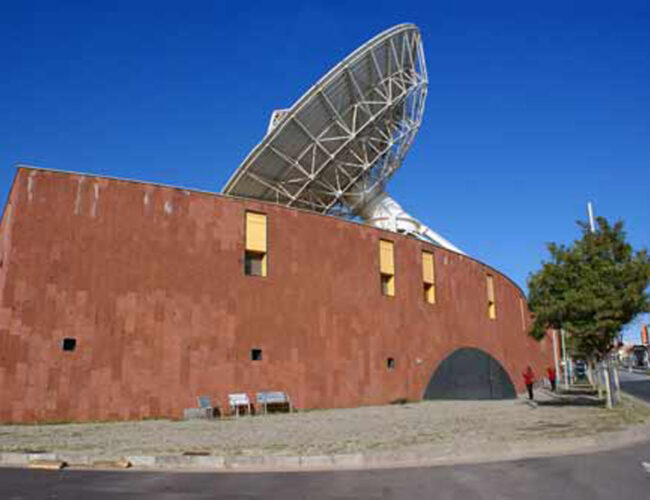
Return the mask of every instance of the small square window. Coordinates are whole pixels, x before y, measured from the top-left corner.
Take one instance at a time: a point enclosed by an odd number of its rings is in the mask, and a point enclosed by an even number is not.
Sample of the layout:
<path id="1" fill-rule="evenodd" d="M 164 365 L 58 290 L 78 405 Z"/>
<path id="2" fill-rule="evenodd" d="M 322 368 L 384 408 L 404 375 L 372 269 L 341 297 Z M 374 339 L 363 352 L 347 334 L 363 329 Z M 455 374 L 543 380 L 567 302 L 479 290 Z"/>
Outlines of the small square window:
<path id="1" fill-rule="evenodd" d="M 251 360 L 254 361 L 261 361 L 262 359 L 262 349 L 261 349 L 256 348 L 251 350 Z"/>
<path id="2" fill-rule="evenodd" d="M 265 254 L 263 253 L 249 251 L 245 251 L 245 274 L 251 276 L 265 276 L 264 264 Z"/>
<path id="3" fill-rule="evenodd" d="M 63 351 L 74 351 L 76 347 L 76 339 L 74 338 L 64 338 L 62 342 L 62 347 Z"/>
<path id="4" fill-rule="evenodd" d="M 388 370 L 393 370 L 395 367 L 395 359 L 391 357 L 389 357 L 388 359 L 387 357 L 386 365 Z"/>

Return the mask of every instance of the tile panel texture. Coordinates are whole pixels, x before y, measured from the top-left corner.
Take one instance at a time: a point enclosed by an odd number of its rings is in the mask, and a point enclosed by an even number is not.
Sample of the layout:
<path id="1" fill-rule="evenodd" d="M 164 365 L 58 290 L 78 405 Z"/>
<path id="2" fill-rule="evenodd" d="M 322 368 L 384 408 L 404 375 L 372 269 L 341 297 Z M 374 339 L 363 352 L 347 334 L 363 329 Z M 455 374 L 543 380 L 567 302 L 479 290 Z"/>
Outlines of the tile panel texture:
<path id="1" fill-rule="evenodd" d="M 17 171 L 0 226 L 0 422 L 118 420 L 182 416 L 183 409 L 196 406 L 196 396 L 208 395 L 225 408 L 229 392 L 286 391 L 298 409 L 384 404 L 403 398 L 419 400 L 438 364 L 459 347 L 475 347 L 486 351 L 502 363 L 520 392 L 524 390 L 521 373 L 529 363 L 540 375 L 553 359 L 551 338 L 536 342 L 526 334 L 530 318 L 520 310 L 521 291 L 504 275 L 470 258 L 406 237 L 338 219 L 251 201 L 163 186 L 21 167 Z M 268 214 L 268 277 L 244 275 L 245 210 Z M 381 238 L 395 242 L 395 297 L 381 295 L 378 243 Z M 434 253 L 436 304 L 425 302 L 422 289 L 421 250 Z M 498 318 L 487 318 L 486 272 L 493 274 Z M 62 351 L 63 338 L 76 338 L 75 351 Z M 251 349 L 262 349 L 262 361 L 251 361 Z M 395 358 L 394 369 L 387 369 L 387 358 Z"/>

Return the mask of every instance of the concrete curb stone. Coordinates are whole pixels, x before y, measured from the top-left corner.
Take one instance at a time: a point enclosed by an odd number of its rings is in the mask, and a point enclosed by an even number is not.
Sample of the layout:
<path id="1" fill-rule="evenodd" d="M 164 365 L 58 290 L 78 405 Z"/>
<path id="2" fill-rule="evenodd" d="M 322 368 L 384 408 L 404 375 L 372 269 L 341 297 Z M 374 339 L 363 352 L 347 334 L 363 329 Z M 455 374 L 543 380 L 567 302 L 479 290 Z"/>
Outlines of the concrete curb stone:
<path id="1" fill-rule="evenodd" d="M 90 466 L 93 462 L 101 459 L 100 457 L 96 457 L 86 454 L 70 452 L 65 452 L 61 453 L 57 453 L 56 458 L 67 463 L 70 466 Z"/>
<path id="2" fill-rule="evenodd" d="M 279 455 L 275 456 L 265 456 L 265 468 L 273 470 L 296 470 L 300 469 L 301 465 L 301 457 L 296 455 Z"/>
<path id="3" fill-rule="evenodd" d="M 365 467 L 366 464 L 364 455 L 360 453 L 356 453 L 354 454 L 340 454 L 332 456 L 332 462 L 334 467 L 349 468 L 358 468 Z"/>
<path id="4" fill-rule="evenodd" d="M 29 463 L 29 455 L 25 453 L 8 452 L 4 452 L 0 454 L 0 464 L 11 465 L 25 465 Z"/>
<path id="5" fill-rule="evenodd" d="M 68 466 L 66 462 L 58 460 L 43 460 L 39 459 L 37 460 L 33 460 L 29 462 L 28 467 L 30 468 L 50 470 L 60 470 Z"/>
<path id="6" fill-rule="evenodd" d="M 239 456 L 231 456 L 225 457 L 224 466 L 227 469 L 249 469 L 268 468 L 271 457 L 262 455 L 263 456 L 251 456 L 241 455 Z"/>
<path id="7" fill-rule="evenodd" d="M 156 466 L 156 456 L 144 455 L 128 455 L 124 458 L 129 461 L 130 461 L 133 467 L 137 467 L 152 468 Z"/>
<path id="8" fill-rule="evenodd" d="M 116 460 L 95 460 L 90 464 L 94 468 L 120 469 L 126 469 L 132 466 L 131 462 L 123 458 Z"/>
<path id="9" fill-rule="evenodd" d="M 300 468 L 329 468 L 333 466 L 333 461 L 332 456 L 328 455 L 314 455 L 310 456 L 299 456 L 300 464 Z"/>
<path id="10" fill-rule="evenodd" d="M 47 452 L 45 453 L 28 453 L 27 456 L 27 461 L 30 462 L 38 460 L 41 460 L 54 461 L 58 459 L 58 457 L 56 453 Z"/>
<path id="11" fill-rule="evenodd" d="M 224 467 L 225 458 L 218 456 L 202 456 L 165 455 L 154 457 L 154 466 L 161 468 L 181 468 L 204 469 L 218 469 Z"/>

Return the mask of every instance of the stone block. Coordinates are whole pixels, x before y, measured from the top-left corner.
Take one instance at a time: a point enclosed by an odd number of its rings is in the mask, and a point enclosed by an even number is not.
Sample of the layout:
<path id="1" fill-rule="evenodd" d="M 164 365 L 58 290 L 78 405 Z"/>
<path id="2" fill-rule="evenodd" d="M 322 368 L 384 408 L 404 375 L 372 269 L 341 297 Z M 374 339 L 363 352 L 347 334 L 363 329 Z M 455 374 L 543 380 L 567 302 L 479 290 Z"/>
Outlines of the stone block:
<path id="1" fill-rule="evenodd" d="M 206 419 L 212 419 L 212 410 L 209 408 L 188 408 L 183 410 L 183 420 Z"/>

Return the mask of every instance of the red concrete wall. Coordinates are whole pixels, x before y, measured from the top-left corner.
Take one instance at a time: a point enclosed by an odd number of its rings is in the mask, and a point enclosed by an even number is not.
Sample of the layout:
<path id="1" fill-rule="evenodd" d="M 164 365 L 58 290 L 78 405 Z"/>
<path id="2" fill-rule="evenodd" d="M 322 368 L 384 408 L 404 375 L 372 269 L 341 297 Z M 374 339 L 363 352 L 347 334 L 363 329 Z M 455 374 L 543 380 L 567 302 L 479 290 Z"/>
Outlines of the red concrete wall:
<path id="1" fill-rule="evenodd" d="M 540 375 L 552 359 L 551 339 L 537 343 L 526 335 L 528 314 L 520 314 L 521 291 L 505 277 L 474 260 L 406 237 L 333 218 L 251 201 L 134 182 L 23 168 L 18 171 L 0 227 L 0 421 L 22 422 L 69 420 L 139 419 L 145 417 L 180 417 L 183 408 L 195 406 L 196 395 L 208 395 L 225 405 L 228 393 L 285 390 L 298 408 L 340 407 L 386 403 L 399 398 L 421 399 L 429 379 L 440 362 L 459 347 L 479 347 L 499 360 L 522 391 L 521 372 L 529 362 Z M 267 278 L 244 276 L 244 213 L 247 208 L 268 214 L 269 261 Z M 381 237 L 395 242 L 396 297 L 380 294 L 378 243 Z M 421 249 L 431 250 L 435 256 L 437 304 L 425 304 L 421 290 Z M 487 319 L 486 271 L 495 275 L 497 320 Z M 61 342 L 66 336 L 78 339 L 75 352 L 62 352 Z M 263 361 L 250 361 L 250 349 L 263 348 Z M 394 371 L 385 367 L 388 356 L 396 359 Z"/>

